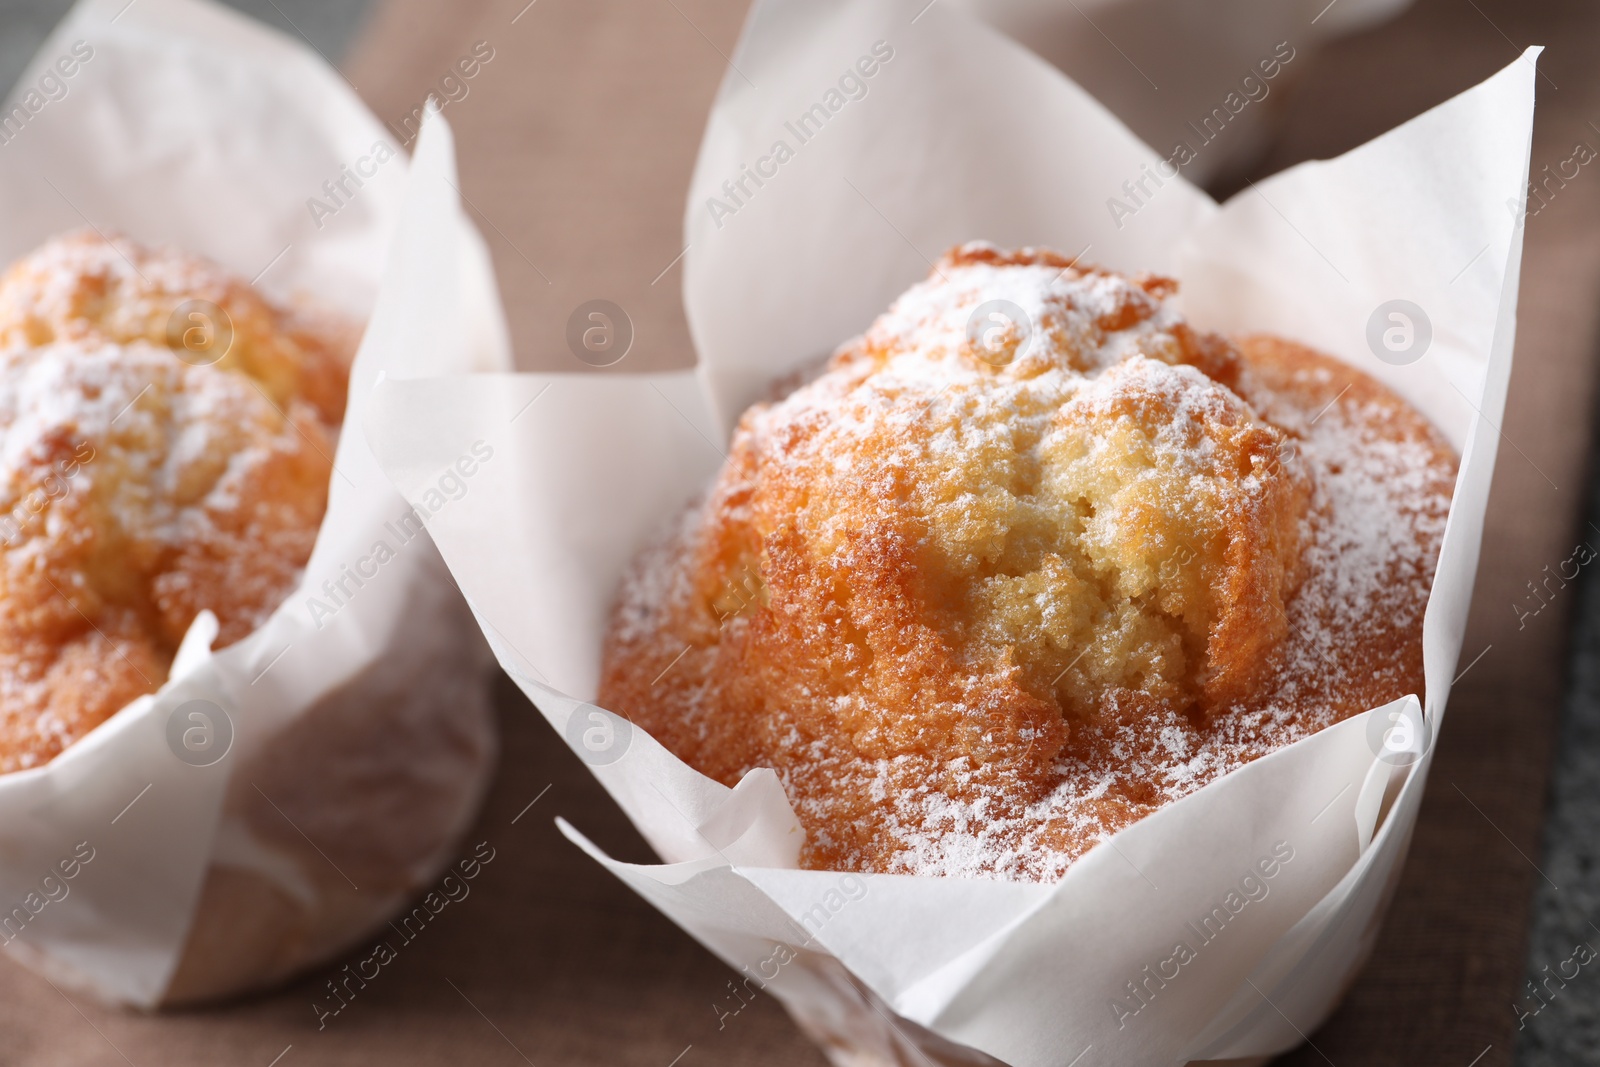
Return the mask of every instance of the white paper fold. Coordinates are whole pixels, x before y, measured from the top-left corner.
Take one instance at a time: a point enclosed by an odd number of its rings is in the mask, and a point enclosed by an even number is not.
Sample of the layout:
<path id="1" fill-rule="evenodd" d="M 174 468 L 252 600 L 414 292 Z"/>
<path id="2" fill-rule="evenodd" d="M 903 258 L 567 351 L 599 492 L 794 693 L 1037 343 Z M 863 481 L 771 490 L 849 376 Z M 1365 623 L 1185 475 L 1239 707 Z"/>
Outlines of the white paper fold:
<path id="1" fill-rule="evenodd" d="M 378 309 L 356 361 L 326 517 L 301 586 L 255 634 L 213 655 L 209 614 L 197 620 L 163 689 L 128 706 L 44 767 L 0 777 L 0 912 L 15 918 L 4 939 L 13 956 L 106 999 L 142 1006 L 223 995 L 273 980 L 332 952 L 367 930 L 446 862 L 484 787 L 494 747 L 479 641 L 427 536 L 410 541 L 329 618 L 310 612 L 308 599 L 370 552 L 405 510 L 356 427 L 373 380 L 387 370 L 415 374 L 492 370 L 507 363 L 505 329 L 485 249 L 451 196 L 406 194 L 454 175 L 452 149 L 444 123 L 430 122 L 413 167 L 340 76 L 307 48 L 223 9 L 195 0 L 84 0 L 50 36 L 8 101 L 0 153 L 0 261 L 10 261 L 57 232 L 88 226 L 209 255 L 285 303 L 311 299 L 359 324 Z M 233 726 L 232 748 L 203 768 L 179 760 L 168 740 L 168 718 L 188 699 L 213 701 Z M 29 898 L 79 843 L 92 852 L 57 899 L 34 911 Z M 426 288 L 418 289 L 415 236 L 424 231 L 448 249 L 428 248 Z M 396 338 L 399 319 L 426 320 L 435 332 Z M 335 199 L 323 187 L 351 170 L 364 176 Z M 338 209 L 318 218 L 312 198 Z M 383 267 L 398 226 L 398 255 Z"/>
<path id="2" fill-rule="evenodd" d="M 1149 145 L 1167 152 L 1179 141 L 1198 142 L 1197 127 L 1220 106 L 1229 119 L 1184 168 L 1189 180 L 1205 185 L 1220 175 L 1236 175 L 1262 157 L 1285 118 L 1283 103 L 1326 41 L 1385 22 L 1409 6 L 1410 0 L 1242 0 L 1218 4 L 1195 4 L 1180 0 L 1104 0 L 1083 4 L 1046 0 L 940 0 L 981 18 L 1050 62 L 1088 90 Z M 1285 44 L 1292 59 L 1277 68 L 1271 62 Z M 1262 78 L 1262 63 L 1274 76 Z"/>
<path id="3" fill-rule="evenodd" d="M 700 361 L 697 376 L 539 375 L 384 381 L 366 424 L 381 465 L 408 499 L 419 500 L 439 464 L 483 438 L 511 460 L 485 473 L 488 490 L 438 518 L 432 531 L 502 663 L 666 861 L 658 866 L 613 862 L 564 822 L 567 836 L 752 982 L 774 993 L 838 1064 L 1005 1063 L 1021 1067 L 1160 1064 L 1265 1056 L 1293 1046 L 1328 1014 L 1370 948 L 1412 830 L 1429 759 L 1398 768 L 1375 758 L 1370 718 L 1420 712 L 1412 697 L 1350 720 L 1246 766 L 1116 835 L 1050 885 L 794 870 L 794 818 L 760 771 L 731 791 L 689 770 L 648 737 L 593 705 L 604 626 L 620 575 L 653 527 L 678 511 L 717 467 L 731 421 L 772 382 L 859 332 L 946 247 L 972 238 L 1050 246 L 1122 269 L 1175 272 L 1187 315 L 1208 329 L 1271 331 L 1327 351 L 1386 381 L 1432 417 L 1462 452 L 1461 472 L 1425 626 L 1428 721 L 1438 730 L 1461 642 L 1511 356 L 1522 232 L 1504 206 L 1526 182 L 1536 49 L 1474 89 L 1339 159 L 1293 168 L 1219 206 L 1180 178 L 1167 178 L 1130 217 L 1110 213 L 1106 201 L 1158 159 L 1089 96 L 1003 35 L 937 5 L 763 0 L 754 8 L 710 118 L 687 208 L 684 297 Z M 1413 300 L 1433 322 L 1432 348 L 1405 367 L 1382 364 L 1364 341 L 1370 315 L 1391 299 Z M 803 144 L 790 125 L 867 55 L 878 57 L 864 95 L 843 101 Z"/>

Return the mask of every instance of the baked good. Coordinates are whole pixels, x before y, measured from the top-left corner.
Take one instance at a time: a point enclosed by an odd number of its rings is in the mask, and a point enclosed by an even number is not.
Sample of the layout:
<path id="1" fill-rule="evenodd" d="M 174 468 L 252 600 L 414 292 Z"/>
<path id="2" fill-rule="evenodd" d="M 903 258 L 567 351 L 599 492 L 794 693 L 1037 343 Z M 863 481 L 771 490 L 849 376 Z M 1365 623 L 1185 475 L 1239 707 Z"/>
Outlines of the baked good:
<path id="1" fill-rule="evenodd" d="M 1256 336 L 1232 341 L 1191 328 L 1174 307 L 1175 282 L 1081 266 L 1052 252 L 969 245 L 954 250 L 812 380 L 745 413 L 715 484 L 639 557 L 624 583 L 604 648 L 599 703 L 633 720 L 690 765 L 729 786 L 757 766 L 776 769 L 807 833 L 801 863 L 816 868 L 1053 880 L 1100 839 L 1248 761 L 1346 717 L 1423 688 L 1421 626 L 1457 465 L 1449 443 L 1407 402 L 1351 366 L 1288 341 Z"/>
<path id="2" fill-rule="evenodd" d="M 15 264 L 0 280 L 0 690 L 0 773 L 43 764 L 131 700 L 162 685 L 180 639 L 201 609 L 213 610 L 220 622 L 218 648 L 247 636 L 280 604 L 308 558 L 324 513 L 351 352 L 350 332 L 306 320 L 266 302 L 243 280 L 199 257 L 87 231 L 56 238 Z"/>
<path id="3" fill-rule="evenodd" d="M 207 259 L 177 249 L 139 244 L 120 235 L 84 230 L 58 236 L 11 266 L 0 280 L 0 349 L 36 348 L 57 340 L 102 340 L 124 345 L 139 341 L 180 352 L 185 362 L 242 373 L 277 405 L 309 404 L 325 427 L 339 427 L 344 415 L 349 365 L 357 338 L 353 324 L 307 307 L 278 307 L 264 298 L 247 281 Z"/>

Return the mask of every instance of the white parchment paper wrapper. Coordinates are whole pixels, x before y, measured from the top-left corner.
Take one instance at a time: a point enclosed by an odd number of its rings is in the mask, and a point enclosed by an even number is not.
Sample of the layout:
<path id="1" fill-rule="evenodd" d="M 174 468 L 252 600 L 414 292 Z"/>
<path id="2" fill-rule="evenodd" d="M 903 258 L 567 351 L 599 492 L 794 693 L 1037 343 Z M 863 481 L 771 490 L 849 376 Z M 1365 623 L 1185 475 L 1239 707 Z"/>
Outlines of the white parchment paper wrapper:
<path id="1" fill-rule="evenodd" d="M 1182 168 L 1188 181 L 1204 184 L 1221 174 L 1237 175 L 1264 153 L 1281 122 L 1289 88 L 1312 64 L 1312 57 L 1329 40 L 1382 23 L 1409 7 L 1410 0 L 1229 0 L 1200 4 L 1182 0 L 941 0 L 984 20 L 1053 64 L 1094 95 L 1143 140 L 1166 156 L 1180 140 L 1196 147 L 1196 156 Z M 1265 79 L 1259 64 L 1281 56 L 1277 46 L 1287 43 L 1291 60 Z"/>
<path id="2" fill-rule="evenodd" d="M 310 298 L 359 324 L 374 315 L 355 363 L 326 516 L 300 589 L 252 636 L 212 655 L 213 618 L 200 615 L 160 692 L 132 703 L 46 766 L 0 777 L 0 918 L 8 951 L 52 978 L 137 1007 L 220 996 L 270 982 L 336 951 L 379 922 L 448 861 L 480 798 L 495 751 L 482 643 L 426 533 L 401 541 L 390 528 L 407 509 L 378 468 L 358 426 L 370 385 L 382 372 L 443 373 L 498 369 L 508 361 L 504 323 L 485 249 L 452 198 L 407 196 L 407 185 L 453 183 L 453 149 L 442 121 L 425 130 L 412 165 L 338 74 L 308 48 L 220 8 L 189 0 L 84 0 L 50 37 L 8 101 L 0 163 L 0 260 L 10 261 L 57 232 L 88 226 L 209 255 L 285 303 Z M 205 767 L 178 758 L 190 700 L 213 702 L 205 724 L 225 753 Z M 309 599 L 354 568 L 368 576 L 331 616 L 311 611 Z M 447 246 L 424 292 L 415 283 L 418 232 Z M 333 201 L 322 186 L 344 167 L 365 177 Z M 424 312 L 451 324 L 450 334 L 412 328 Z M 394 555 L 371 575 L 376 542 L 388 542 Z M 307 202 L 314 196 L 339 210 L 318 220 Z"/>
<path id="3" fill-rule="evenodd" d="M 709 121 L 687 207 L 684 295 L 700 362 L 697 373 L 637 376 L 527 375 L 382 382 L 366 423 L 381 465 L 410 500 L 421 499 L 442 465 L 488 438 L 499 456 L 477 489 L 430 527 L 499 659 L 666 861 L 659 866 L 616 863 L 563 822 L 568 836 L 738 971 L 744 991 L 708 990 L 709 1008 L 727 1025 L 757 989 L 775 994 L 838 1064 L 1150 1065 L 1263 1056 L 1292 1047 L 1327 1015 L 1369 950 L 1405 852 L 1461 646 L 1510 365 L 1522 235 L 1506 205 L 1525 185 L 1531 131 L 1534 50 L 1486 82 L 1343 157 L 1290 169 L 1221 206 L 1177 177 L 1150 188 L 1131 217 L 1112 218 L 1105 201 L 1159 158 L 1080 88 L 1000 34 L 940 5 L 763 0 L 755 6 Z M 731 791 L 691 770 L 627 722 L 593 705 L 604 625 L 621 575 L 636 550 L 717 469 L 731 423 L 774 381 L 858 333 L 946 247 L 971 238 L 1051 246 L 1119 269 L 1177 274 L 1186 313 L 1208 329 L 1274 332 L 1339 356 L 1389 383 L 1437 422 L 1463 460 L 1425 625 L 1426 730 L 1414 696 L 1354 718 L 1250 764 L 1116 835 L 1051 885 L 795 870 L 800 831 L 775 775 L 756 770 Z M 1367 347 L 1368 322 L 1382 303 L 1412 300 L 1431 321 L 1431 345 L 1417 362 L 1391 367 Z M 880 59 L 863 95 L 829 105 L 827 91 L 877 45 Z M 821 101 L 830 113 L 804 143 L 786 124 Z M 764 172 L 730 205 L 725 188 L 749 166 Z M 775 141 L 791 149 L 774 167 Z"/>

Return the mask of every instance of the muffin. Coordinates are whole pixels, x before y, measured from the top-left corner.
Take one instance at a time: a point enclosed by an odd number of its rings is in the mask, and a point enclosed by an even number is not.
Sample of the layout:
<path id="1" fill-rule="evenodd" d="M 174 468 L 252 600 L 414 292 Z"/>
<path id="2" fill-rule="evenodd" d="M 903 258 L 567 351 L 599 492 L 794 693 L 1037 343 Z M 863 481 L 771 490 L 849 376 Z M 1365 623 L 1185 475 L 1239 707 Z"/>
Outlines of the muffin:
<path id="1" fill-rule="evenodd" d="M 955 249 L 813 379 L 745 413 L 714 485 L 640 555 L 623 584 L 604 647 L 599 702 L 641 726 L 692 767 L 729 786 L 760 766 L 776 770 L 806 832 L 802 865 L 822 869 L 1053 880 L 1100 840 L 1245 763 L 1347 717 L 1423 688 L 1421 626 L 1457 466 L 1449 443 L 1405 401 L 1349 364 L 1270 336 L 1226 339 L 1189 326 L 1175 308 L 1173 280 L 1093 269 L 1044 250 Z"/>
<path id="2" fill-rule="evenodd" d="M 84 231 L 56 238 L 17 263 L 0 280 L 0 508 L 0 773 L 44 764 L 131 700 L 161 687 L 180 641 L 200 611 L 211 610 L 219 622 L 218 648 L 240 640 L 261 625 L 294 586 L 313 546 L 326 504 L 352 346 L 348 328 L 310 323 L 265 301 L 243 280 L 199 257 Z"/>

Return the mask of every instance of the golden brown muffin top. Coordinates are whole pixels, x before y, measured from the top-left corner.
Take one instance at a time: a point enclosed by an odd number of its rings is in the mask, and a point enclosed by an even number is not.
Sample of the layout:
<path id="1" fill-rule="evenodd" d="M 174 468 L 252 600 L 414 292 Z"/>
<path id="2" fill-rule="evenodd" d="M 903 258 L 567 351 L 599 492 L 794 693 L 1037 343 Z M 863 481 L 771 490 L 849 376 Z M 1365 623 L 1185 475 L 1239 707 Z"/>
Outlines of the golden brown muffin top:
<path id="1" fill-rule="evenodd" d="M 1105 835 L 1276 745 L 1421 686 L 1420 623 L 1454 472 L 1451 451 L 1409 406 L 1351 368 L 1307 351 L 1243 349 L 1188 327 L 1169 302 L 1176 284 L 1078 266 L 1049 252 L 957 248 L 810 383 L 746 413 L 710 495 L 640 559 L 624 589 L 606 650 L 600 703 L 636 721 L 694 767 L 730 785 L 752 767 L 776 767 L 809 834 L 803 862 L 815 867 L 1051 878 Z M 973 329 L 973 315 L 992 301 L 1007 300 L 1023 325 Z"/>
<path id="2" fill-rule="evenodd" d="M 289 318 L 215 264 L 184 254 L 81 233 L 54 240 L 13 267 L 0 285 L 0 772 L 41 764 L 135 697 L 160 687 L 178 643 L 199 611 L 209 607 L 220 618 L 219 648 L 247 636 L 278 606 L 310 554 L 325 506 L 340 412 L 325 416 L 343 390 L 344 356 L 332 343 L 297 338 Z M 187 300 L 212 301 L 232 319 L 232 345 L 220 362 L 196 364 L 195 353 L 169 343 L 166 321 Z"/>
<path id="3" fill-rule="evenodd" d="M 343 323 L 270 304 L 245 280 L 210 260 L 168 247 L 144 245 L 115 233 L 104 236 L 91 229 L 59 235 L 11 266 L 0 279 L 0 348 L 37 347 L 55 340 L 98 339 L 122 344 L 140 340 L 187 354 L 190 363 L 211 363 L 210 342 L 227 348 L 216 367 L 248 375 L 272 401 L 282 406 L 294 398 L 311 404 L 324 424 L 336 427 L 342 420 L 353 337 L 339 336 Z M 196 315 L 174 312 L 194 301 L 220 308 L 225 318 L 209 322 L 203 305 Z"/>

